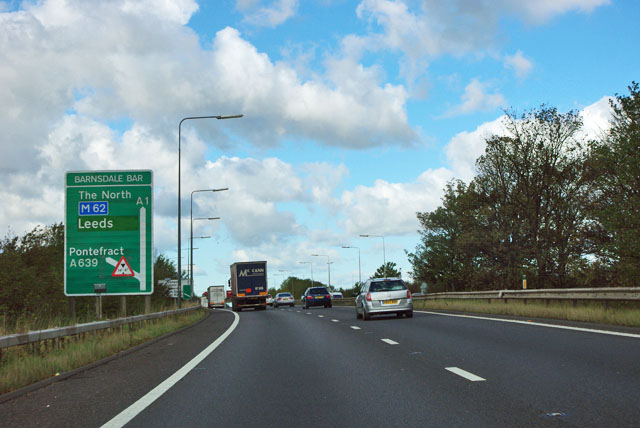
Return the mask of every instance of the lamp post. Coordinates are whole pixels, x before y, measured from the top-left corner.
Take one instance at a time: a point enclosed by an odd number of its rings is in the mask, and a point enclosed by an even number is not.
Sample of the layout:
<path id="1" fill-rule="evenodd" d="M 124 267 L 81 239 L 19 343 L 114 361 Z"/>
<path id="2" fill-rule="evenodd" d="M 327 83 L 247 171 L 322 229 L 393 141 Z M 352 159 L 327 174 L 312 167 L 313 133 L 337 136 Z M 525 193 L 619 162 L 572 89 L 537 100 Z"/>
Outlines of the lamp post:
<path id="1" fill-rule="evenodd" d="M 385 246 L 384 237 L 385 236 L 381 235 L 361 234 L 360 237 L 378 237 L 382 238 L 383 248 L 383 272 L 385 275 L 386 277 L 386 263 Z"/>
<path id="2" fill-rule="evenodd" d="M 181 129 L 182 123 L 188 120 L 207 119 L 231 119 L 244 117 L 241 113 L 240 115 L 230 115 L 204 116 L 184 117 L 179 123 L 178 152 L 178 232 L 178 276 L 178 307 L 181 308 L 181 281 L 182 277 L 181 266 Z"/>
<path id="3" fill-rule="evenodd" d="M 329 290 L 331 290 L 330 275 L 330 265 L 331 263 L 328 255 L 318 254 L 313 254 L 310 256 L 321 257 L 319 256 L 326 257 L 327 257 L 328 275 L 328 286 Z"/>
<path id="4" fill-rule="evenodd" d="M 194 246 L 193 245 L 193 215 L 192 217 L 193 211 L 193 194 L 200 192 L 216 192 L 225 191 L 229 188 L 221 188 L 219 189 L 205 189 L 195 190 L 191 192 L 190 203 L 190 247 Z M 191 253 L 190 259 L 191 263 L 190 264 L 189 274 L 190 282 L 193 290 L 194 285 L 193 282 L 193 254 Z M 217 216 L 216 219 L 220 219 Z"/>
<path id="5" fill-rule="evenodd" d="M 311 285 L 312 287 L 314 282 L 313 278 L 313 275 L 312 262 L 308 261 L 301 261 L 298 263 L 305 264 L 309 264 L 311 269 Z"/>
<path id="6" fill-rule="evenodd" d="M 347 246 L 342 246 L 342 248 L 349 249 L 357 249 L 358 251 L 358 258 L 359 276 L 359 284 L 361 284 L 361 268 L 360 253 L 360 249 L 359 247 Z"/>
<path id="7" fill-rule="evenodd" d="M 191 219 L 191 233 L 190 246 L 191 250 L 190 257 L 190 263 L 189 276 L 190 284 L 192 288 L 192 290 L 194 289 L 193 278 L 193 240 L 194 238 L 192 237 L 193 233 L 193 223 L 194 221 L 203 220 L 218 220 L 221 218 L 219 217 L 209 217 L 205 218 L 199 218 Z"/>
<path id="8" fill-rule="evenodd" d="M 210 236 L 205 236 L 195 237 L 191 236 L 190 241 L 189 252 L 190 250 L 190 256 L 188 260 L 189 262 L 190 282 L 191 280 L 192 289 L 193 291 L 193 279 L 192 275 L 193 263 L 193 254 L 192 250 L 194 250 L 198 249 L 197 247 L 193 247 L 193 240 L 196 239 L 208 239 L 212 237 Z"/>

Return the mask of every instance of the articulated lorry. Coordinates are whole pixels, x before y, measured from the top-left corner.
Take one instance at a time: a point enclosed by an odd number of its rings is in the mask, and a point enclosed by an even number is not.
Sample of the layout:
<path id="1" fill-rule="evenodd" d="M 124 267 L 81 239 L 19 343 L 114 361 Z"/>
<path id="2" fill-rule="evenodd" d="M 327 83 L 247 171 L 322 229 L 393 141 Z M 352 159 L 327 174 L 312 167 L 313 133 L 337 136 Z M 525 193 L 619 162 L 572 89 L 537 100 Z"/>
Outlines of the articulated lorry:
<path id="1" fill-rule="evenodd" d="M 267 296 L 267 270 L 266 261 L 255 261 L 251 262 L 239 262 L 235 263 L 230 266 L 231 274 L 231 290 L 232 310 L 238 312 L 245 308 L 254 308 L 257 310 L 265 310 L 267 306 L 266 300 Z"/>
<path id="2" fill-rule="evenodd" d="M 224 308 L 225 306 L 225 301 L 226 295 L 224 286 L 220 285 L 221 286 L 209 286 L 207 294 L 208 296 L 208 307 L 211 308 L 217 308 L 215 307 Z"/>

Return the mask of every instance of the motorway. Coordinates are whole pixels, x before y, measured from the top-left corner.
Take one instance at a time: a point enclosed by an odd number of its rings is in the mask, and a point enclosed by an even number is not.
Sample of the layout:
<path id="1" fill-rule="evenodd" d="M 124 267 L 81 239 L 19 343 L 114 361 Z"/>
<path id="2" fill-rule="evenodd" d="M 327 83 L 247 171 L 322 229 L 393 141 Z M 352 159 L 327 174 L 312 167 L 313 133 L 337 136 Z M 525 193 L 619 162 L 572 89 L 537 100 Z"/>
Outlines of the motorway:
<path id="1" fill-rule="evenodd" d="M 520 323 L 415 312 L 414 318 L 378 317 L 370 321 L 356 320 L 353 307 L 315 308 L 304 310 L 299 307 L 262 311 L 244 311 L 238 314 L 217 310 L 201 323 L 116 359 L 0 405 L 0 426 L 159 427 L 242 427 L 246 426 L 307 427 L 628 427 L 640 425 L 640 334 L 621 336 Z"/>

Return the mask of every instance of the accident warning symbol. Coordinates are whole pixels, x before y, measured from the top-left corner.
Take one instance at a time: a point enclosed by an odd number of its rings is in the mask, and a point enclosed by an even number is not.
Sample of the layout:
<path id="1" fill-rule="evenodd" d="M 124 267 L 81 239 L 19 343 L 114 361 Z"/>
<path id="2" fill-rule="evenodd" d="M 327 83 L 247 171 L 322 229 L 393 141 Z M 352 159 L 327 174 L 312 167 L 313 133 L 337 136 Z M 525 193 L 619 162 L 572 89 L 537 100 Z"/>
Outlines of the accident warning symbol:
<path id="1" fill-rule="evenodd" d="M 112 274 L 112 277 L 119 277 L 134 276 L 134 273 L 126 260 L 124 256 L 122 256 L 120 260 L 116 266 Z"/>

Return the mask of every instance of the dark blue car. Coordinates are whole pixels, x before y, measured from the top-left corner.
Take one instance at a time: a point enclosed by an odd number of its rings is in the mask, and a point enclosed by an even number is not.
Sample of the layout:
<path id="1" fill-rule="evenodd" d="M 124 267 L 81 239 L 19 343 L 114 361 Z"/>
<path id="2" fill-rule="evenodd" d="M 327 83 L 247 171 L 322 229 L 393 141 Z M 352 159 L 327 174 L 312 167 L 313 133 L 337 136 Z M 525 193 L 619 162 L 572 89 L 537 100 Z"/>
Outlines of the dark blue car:
<path id="1" fill-rule="evenodd" d="M 332 307 L 332 303 L 331 296 L 330 292 L 324 287 L 312 287 L 308 288 L 302 296 L 302 302 L 303 308 L 307 309 L 312 306 L 323 306 L 326 308 Z"/>

